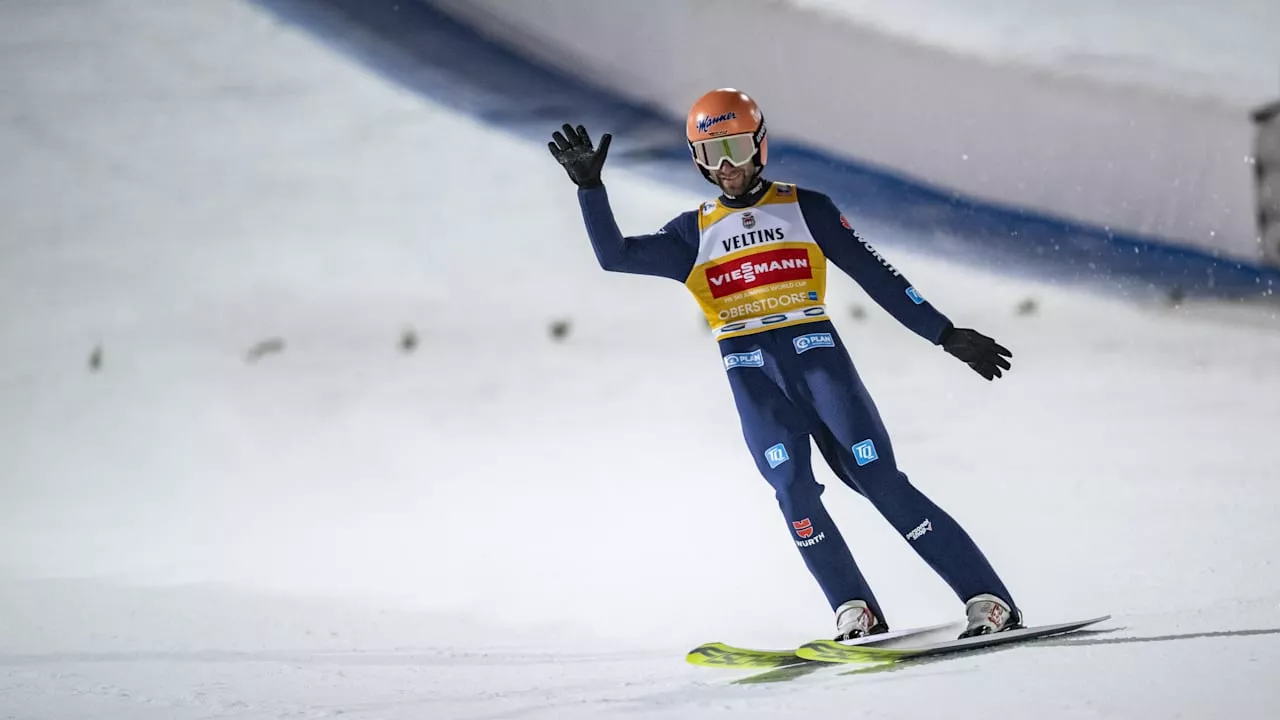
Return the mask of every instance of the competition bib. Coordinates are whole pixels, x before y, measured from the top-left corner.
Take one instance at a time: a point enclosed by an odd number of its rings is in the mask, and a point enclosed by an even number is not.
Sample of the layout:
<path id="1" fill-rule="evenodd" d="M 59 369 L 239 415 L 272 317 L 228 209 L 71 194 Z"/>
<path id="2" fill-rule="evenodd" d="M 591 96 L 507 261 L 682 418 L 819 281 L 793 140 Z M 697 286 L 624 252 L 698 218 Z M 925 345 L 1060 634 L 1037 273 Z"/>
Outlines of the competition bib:
<path id="1" fill-rule="evenodd" d="M 717 340 L 776 328 L 828 319 L 825 307 L 826 259 L 805 224 L 794 185 L 775 183 L 755 206 L 739 209 L 726 207 L 717 200 L 705 203 L 699 213 L 700 244 L 698 257 L 686 283 L 704 311 Z"/>

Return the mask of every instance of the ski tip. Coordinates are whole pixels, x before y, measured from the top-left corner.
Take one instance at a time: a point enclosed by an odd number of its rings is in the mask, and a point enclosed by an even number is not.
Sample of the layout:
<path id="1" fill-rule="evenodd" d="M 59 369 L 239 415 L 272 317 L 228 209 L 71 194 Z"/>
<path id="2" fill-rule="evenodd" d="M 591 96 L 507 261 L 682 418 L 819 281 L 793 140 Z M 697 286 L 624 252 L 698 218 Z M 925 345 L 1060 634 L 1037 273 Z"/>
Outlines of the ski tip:
<path id="1" fill-rule="evenodd" d="M 727 653 L 733 649 L 721 642 L 709 642 L 698 646 L 690 650 L 686 655 L 685 659 L 689 664 L 705 666 L 711 664 L 710 661 Z"/>
<path id="2" fill-rule="evenodd" d="M 717 642 L 704 644 L 686 653 L 686 662 L 695 666 L 740 669 L 779 668 L 804 662 L 790 650 L 757 650 L 740 648 Z"/>

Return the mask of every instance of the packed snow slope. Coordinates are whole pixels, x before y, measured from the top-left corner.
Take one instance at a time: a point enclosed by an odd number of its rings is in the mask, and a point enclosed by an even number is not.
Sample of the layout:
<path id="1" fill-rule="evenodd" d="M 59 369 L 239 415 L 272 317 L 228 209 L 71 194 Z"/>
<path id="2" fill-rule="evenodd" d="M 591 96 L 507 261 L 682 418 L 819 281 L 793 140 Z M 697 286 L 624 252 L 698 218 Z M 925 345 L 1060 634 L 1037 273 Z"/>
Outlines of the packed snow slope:
<path id="1" fill-rule="evenodd" d="M 234 2 L 109 0 L 0 5 L 0 396 L 0 718 L 510 718 L 867 716 L 949 717 L 1269 717 L 1280 697 L 1280 581 L 1276 574 L 1280 326 L 1274 306 L 1142 306 L 973 271 L 902 252 L 888 255 L 945 312 L 1014 349 L 1015 372 L 994 385 L 895 324 L 846 279 L 834 280 L 832 308 L 914 481 L 965 524 L 1004 575 L 1034 623 L 1114 613 L 1101 635 L 854 676 L 830 667 L 779 684 L 730 684 L 741 676 L 685 666 L 682 652 L 702 640 L 780 647 L 830 633 L 830 619 L 743 444 L 716 350 L 685 290 L 667 281 L 601 273 L 582 230 L 572 188 L 544 150 L 379 79 L 252 6 Z M 828 502 L 897 627 L 958 617 L 961 606 L 873 511 L 823 470 Z M 623 227 L 649 231 L 702 199 L 614 168 L 605 171 Z"/>

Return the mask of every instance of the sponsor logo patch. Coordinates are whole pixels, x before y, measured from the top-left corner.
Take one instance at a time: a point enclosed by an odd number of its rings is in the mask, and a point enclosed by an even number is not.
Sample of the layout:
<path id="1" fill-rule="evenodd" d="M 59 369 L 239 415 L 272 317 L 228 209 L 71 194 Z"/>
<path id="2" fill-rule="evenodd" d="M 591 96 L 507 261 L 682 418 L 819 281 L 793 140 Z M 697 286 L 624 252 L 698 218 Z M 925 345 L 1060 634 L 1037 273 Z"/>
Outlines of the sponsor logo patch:
<path id="1" fill-rule="evenodd" d="M 808 299 L 812 301 L 818 301 L 819 297 L 818 293 L 815 291 L 808 291 Z"/>
<path id="2" fill-rule="evenodd" d="M 1004 608 L 997 603 L 993 603 L 988 615 L 988 620 L 996 627 L 1003 627 L 1006 619 Z"/>
<path id="3" fill-rule="evenodd" d="M 706 202 L 701 206 L 701 211 L 703 215 L 708 215 L 716 210 L 716 203 L 712 202 Z"/>
<path id="4" fill-rule="evenodd" d="M 743 316 L 805 304 L 806 296 L 799 293 L 791 293 L 775 297 L 769 297 L 744 303 L 721 311 L 717 316 L 722 320 L 729 320 Z M 783 321 L 787 319 L 785 315 L 772 315 L 762 320 L 762 324 L 771 324 Z M 804 311 L 806 316 L 814 316 L 809 312 L 815 308 L 809 308 Z"/>
<path id="5" fill-rule="evenodd" d="M 726 253 L 751 247 L 760 244 L 785 240 L 787 231 L 780 227 L 774 228 L 764 228 L 757 230 L 749 230 L 743 233 L 732 236 L 721 241 L 721 245 Z M 749 225 L 744 217 L 743 223 L 745 228 L 755 227 L 756 221 L 754 216 L 747 212 L 745 215 L 751 215 L 751 220 Z"/>
<path id="6" fill-rule="evenodd" d="M 789 460 L 789 456 L 784 444 L 780 443 L 767 449 L 764 454 L 767 461 L 772 469 L 775 469 Z"/>
<path id="7" fill-rule="evenodd" d="M 734 353 L 725 355 L 723 359 L 726 370 L 730 370 L 740 367 L 764 367 L 763 351 L 758 349 L 754 351 L 746 353 Z"/>
<path id="8" fill-rule="evenodd" d="M 908 287 L 905 294 L 917 305 L 925 303 L 924 299 L 914 287 Z"/>
<path id="9" fill-rule="evenodd" d="M 742 259 L 710 266 L 705 271 L 712 297 L 717 299 L 743 292 L 764 285 L 813 278 L 807 249 L 779 249 L 756 253 Z"/>
<path id="10" fill-rule="evenodd" d="M 918 539 L 932 530 L 931 520 L 925 519 L 922 523 L 906 534 L 906 538 L 913 541 Z"/>
<path id="11" fill-rule="evenodd" d="M 845 229 L 849 230 L 853 230 L 845 215 L 841 214 L 840 219 L 841 224 Z"/>
<path id="12" fill-rule="evenodd" d="M 804 548 L 810 547 L 821 543 L 825 538 L 825 533 L 820 533 L 816 536 L 803 540 L 796 540 L 794 541 L 797 547 Z"/>
<path id="13" fill-rule="evenodd" d="M 900 272 L 893 266 L 880 254 L 878 250 L 865 240 L 855 234 L 860 243 L 861 242 L 865 250 L 870 253 L 873 257 L 895 277 L 900 276 Z"/>
<path id="14" fill-rule="evenodd" d="M 798 536 L 802 539 L 807 539 L 813 535 L 813 529 L 812 524 L 809 518 L 805 518 L 800 521 L 793 521 L 792 524 L 793 528 Z"/>
<path id="15" fill-rule="evenodd" d="M 742 215 L 742 224 L 745 229 L 749 229 L 754 228 L 756 224 L 756 220 L 752 212 L 744 212 Z"/>
<path id="16" fill-rule="evenodd" d="M 878 454 L 872 440 L 868 439 L 854 445 L 852 449 L 856 461 L 859 466 L 864 466 L 878 460 Z"/>
<path id="17" fill-rule="evenodd" d="M 731 111 L 717 115 L 704 117 L 699 119 L 696 124 L 699 131 L 704 132 L 708 132 L 710 128 L 718 124 L 738 118 L 736 113 Z"/>
<path id="18" fill-rule="evenodd" d="M 807 351 L 815 348 L 830 347 L 835 347 L 834 336 L 830 333 L 815 333 L 811 334 L 798 336 L 793 339 L 793 343 L 797 354 L 802 354 Z"/>

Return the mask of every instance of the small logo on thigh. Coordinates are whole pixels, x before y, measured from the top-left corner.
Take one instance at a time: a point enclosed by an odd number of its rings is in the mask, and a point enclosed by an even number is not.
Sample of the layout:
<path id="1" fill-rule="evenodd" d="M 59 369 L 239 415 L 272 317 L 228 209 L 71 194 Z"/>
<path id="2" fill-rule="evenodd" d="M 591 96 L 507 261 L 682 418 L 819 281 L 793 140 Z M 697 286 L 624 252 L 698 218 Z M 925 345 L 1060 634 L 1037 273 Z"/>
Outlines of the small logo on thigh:
<path id="1" fill-rule="evenodd" d="M 793 342 L 797 354 L 802 354 L 810 349 L 822 347 L 835 347 L 834 336 L 830 333 L 815 333 L 794 337 Z"/>
<path id="2" fill-rule="evenodd" d="M 925 519 L 922 523 L 906 534 L 906 538 L 913 541 L 918 539 L 932 530 L 931 520 Z"/>
<path id="3" fill-rule="evenodd" d="M 807 539 L 813 535 L 813 527 L 809 518 L 805 518 L 802 520 L 792 522 L 793 528 L 798 536 L 802 539 Z"/>
<path id="4" fill-rule="evenodd" d="M 856 461 L 859 466 L 864 466 L 878 460 L 878 454 L 872 440 L 868 439 L 856 444 L 851 447 Z"/>
<path id="5" fill-rule="evenodd" d="M 758 349 L 752 352 L 727 354 L 723 357 L 724 365 L 726 370 L 730 370 L 738 367 L 764 367 L 765 364 L 762 350 Z"/>
<path id="6" fill-rule="evenodd" d="M 914 287 L 909 287 L 906 291 L 906 293 L 911 300 L 917 305 L 922 304 L 926 301 Z"/>
<path id="7" fill-rule="evenodd" d="M 796 540 L 794 541 L 797 547 L 804 548 L 811 547 L 825 541 L 825 533 L 819 533 L 818 535 L 801 540 Z"/>
<path id="8" fill-rule="evenodd" d="M 769 448 L 765 451 L 764 455 L 771 468 L 775 469 L 789 460 L 789 456 L 784 444 L 780 443 Z"/>

